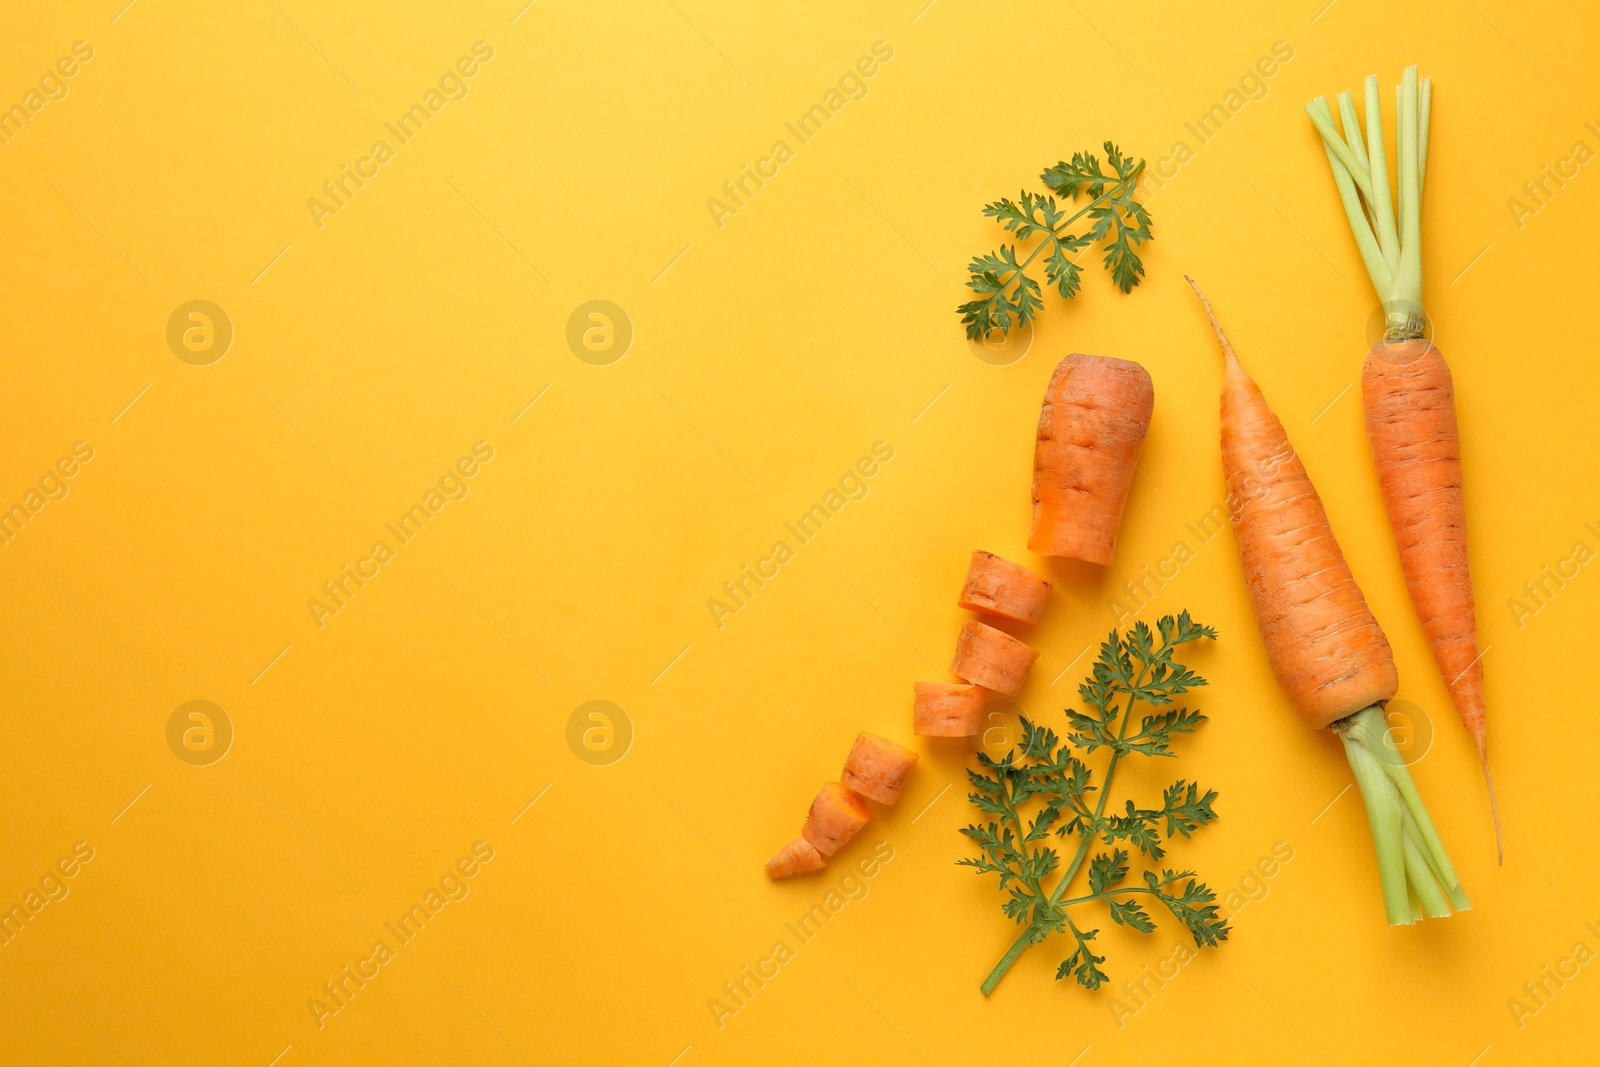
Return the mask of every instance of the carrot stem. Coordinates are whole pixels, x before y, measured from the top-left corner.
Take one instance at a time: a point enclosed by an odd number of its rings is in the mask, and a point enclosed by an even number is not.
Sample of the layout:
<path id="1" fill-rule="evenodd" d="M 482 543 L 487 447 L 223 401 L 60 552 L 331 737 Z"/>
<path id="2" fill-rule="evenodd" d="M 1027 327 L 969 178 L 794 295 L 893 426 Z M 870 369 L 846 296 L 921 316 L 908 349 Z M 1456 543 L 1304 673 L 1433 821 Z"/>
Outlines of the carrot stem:
<path id="1" fill-rule="evenodd" d="M 1390 195 L 1388 162 L 1377 76 L 1367 76 L 1364 86 L 1367 149 L 1374 195 L 1368 200 L 1373 212 L 1374 225 L 1391 277 L 1399 268 L 1401 241 L 1397 228 Z M 1360 127 L 1353 132 L 1347 130 L 1347 135 L 1358 136 Z"/>
<path id="2" fill-rule="evenodd" d="M 1403 324 L 1407 336 L 1421 336 L 1422 286 L 1422 270 L 1420 234 L 1419 105 L 1417 68 L 1413 65 L 1405 68 L 1397 107 L 1398 179 L 1400 225 L 1400 255 L 1394 291 L 1396 300 L 1409 302 L 1411 308 L 1388 308 L 1391 318 L 1397 311 L 1417 316 L 1417 322 Z"/>
<path id="3" fill-rule="evenodd" d="M 1063 898 L 1100 831 L 1114 775 L 1123 752 L 1120 748 L 1113 746 L 1092 820 L 1082 829 L 1078 848 L 1050 896 L 1051 906 L 1064 907 Z M 990 995 L 1019 956 L 1031 945 L 1043 939 L 1049 932 L 1049 928 L 1041 925 L 1037 914 L 980 985 L 981 992 L 986 996 Z M 1119 743 L 1125 738 L 1137 698 L 1131 694 L 1122 713 L 1122 720 L 1118 734 Z M 1135 689 L 1144 681 L 1146 668 L 1142 668 L 1134 680 Z"/>
<path id="4" fill-rule="evenodd" d="M 1354 729 L 1338 731 L 1363 798 L 1374 843 L 1386 917 L 1391 926 L 1412 922 L 1402 839 L 1401 803 L 1397 790 L 1384 774 L 1377 757 L 1363 742 Z M 1341 722 L 1352 722 L 1355 716 Z"/>
<path id="5" fill-rule="evenodd" d="M 1405 764 L 1395 746 L 1380 707 L 1374 705 L 1331 725 L 1341 739 L 1364 800 L 1376 851 L 1386 916 L 1391 926 L 1417 921 L 1412 896 L 1425 914 L 1435 918 L 1470 909 L 1470 903 Z"/>
<path id="6" fill-rule="evenodd" d="M 1352 138 L 1346 148 L 1359 158 L 1360 168 L 1354 171 L 1347 168 L 1336 154 L 1332 144 L 1325 140 L 1324 145 L 1340 197 L 1364 264 L 1377 292 L 1386 293 L 1391 286 L 1391 270 L 1366 212 L 1354 177 L 1368 173 L 1367 157 L 1361 145 L 1358 122 L 1347 92 L 1340 96 L 1341 113 Z M 1322 117 L 1331 123 L 1331 113 L 1324 98 L 1320 98 L 1307 106 L 1308 113 Z"/>
<path id="7" fill-rule="evenodd" d="M 1347 217 L 1375 291 L 1385 308 L 1386 339 L 1398 340 L 1422 336 L 1425 328 L 1420 227 L 1420 209 L 1431 114 L 1431 80 L 1418 78 L 1416 66 L 1409 66 L 1396 90 L 1396 198 L 1391 198 L 1388 162 L 1377 78 L 1370 75 L 1364 82 L 1365 130 L 1347 93 L 1339 95 L 1339 110 L 1344 129 L 1340 133 L 1326 99 L 1319 97 L 1304 108 L 1321 136 Z"/>
<path id="8" fill-rule="evenodd" d="M 1408 814 L 1403 816 L 1402 842 L 1407 880 L 1424 912 L 1428 918 L 1447 918 L 1452 914 L 1450 906 L 1440 892 L 1433 873 L 1418 846 L 1412 832 L 1413 823 Z"/>

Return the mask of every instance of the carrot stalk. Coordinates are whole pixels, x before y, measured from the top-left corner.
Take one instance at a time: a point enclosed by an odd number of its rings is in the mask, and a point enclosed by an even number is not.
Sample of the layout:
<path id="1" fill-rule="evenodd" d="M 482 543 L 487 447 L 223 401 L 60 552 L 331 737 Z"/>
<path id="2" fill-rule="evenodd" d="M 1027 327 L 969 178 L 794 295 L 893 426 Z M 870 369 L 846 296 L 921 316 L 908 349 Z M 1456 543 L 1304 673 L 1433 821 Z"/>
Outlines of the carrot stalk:
<path id="1" fill-rule="evenodd" d="M 1352 729 L 1338 732 L 1364 801 L 1376 852 L 1385 913 L 1390 926 L 1410 923 L 1410 908 L 1402 836 L 1402 803 L 1397 789 L 1384 773 L 1378 757 L 1368 746 L 1364 737 Z M 1365 710 L 1380 714 L 1374 707 Z"/>
<path id="2" fill-rule="evenodd" d="M 1364 799 L 1378 855 L 1387 918 L 1392 926 L 1407 923 L 1410 910 L 1405 894 L 1409 887 L 1430 917 L 1447 917 L 1452 911 L 1470 910 L 1470 903 L 1460 885 L 1460 879 L 1444 847 L 1378 707 L 1373 706 L 1330 726 L 1340 736 Z"/>

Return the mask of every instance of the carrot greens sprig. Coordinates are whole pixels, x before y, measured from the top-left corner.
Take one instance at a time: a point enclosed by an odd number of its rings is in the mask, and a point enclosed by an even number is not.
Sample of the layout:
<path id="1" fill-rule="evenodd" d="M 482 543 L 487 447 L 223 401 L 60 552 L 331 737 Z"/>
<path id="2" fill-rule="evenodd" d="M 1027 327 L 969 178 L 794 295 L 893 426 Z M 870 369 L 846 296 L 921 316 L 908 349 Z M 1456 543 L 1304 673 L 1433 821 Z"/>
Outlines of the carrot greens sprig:
<path id="1" fill-rule="evenodd" d="M 1002 334 L 1033 321 L 1042 306 L 1041 286 L 1025 271 L 1044 252 L 1045 281 L 1064 299 L 1072 299 L 1080 289 L 1081 269 L 1071 256 L 1095 243 L 1106 242 L 1104 264 L 1118 288 L 1125 294 L 1138 284 L 1145 271 L 1135 247 L 1151 239 L 1149 212 L 1136 198 L 1145 160 L 1124 156 L 1113 142 L 1105 141 L 1107 173 L 1097 155 L 1084 151 L 1045 170 L 1040 177 L 1045 186 L 1075 203 L 1081 194 L 1090 198 L 1086 206 L 1070 215 L 1049 195 L 1022 190 L 1017 201 L 1006 197 L 985 206 L 983 212 L 1016 236 L 1017 243 L 971 259 L 968 286 L 979 298 L 958 306 L 969 338 L 979 340 L 995 330 Z M 1090 227 L 1079 235 L 1067 229 L 1087 215 Z M 1024 258 L 1018 260 L 1022 243 L 1039 238 Z"/>
<path id="2" fill-rule="evenodd" d="M 987 996 L 1024 950 L 1054 933 L 1071 934 L 1075 947 L 1056 972 L 1058 980 L 1071 976 L 1091 990 L 1109 979 L 1091 945 L 1099 930 L 1081 928 L 1067 910 L 1076 905 L 1104 904 L 1113 922 L 1147 934 L 1156 928 L 1146 906 L 1163 906 L 1189 931 L 1197 946 L 1214 946 L 1228 938 L 1230 927 L 1215 905 L 1215 893 L 1190 870 L 1146 869 L 1130 884 L 1130 848 L 1155 864 L 1167 855 L 1162 838 L 1183 837 L 1218 818 L 1212 806 L 1217 794 L 1181 778 L 1165 788 L 1160 807 L 1140 808 L 1129 798 L 1121 811 L 1107 811 L 1111 785 L 1120 760 L 1129 755 L 1169 757 L 1175 735 L 1193 733 L 1207 719 L 1201 712 L 1183 708 L 1154 711 L 1207 681 L 1172 657 L 1179 646 L 1217 633 L 1184 614 L 1158 619 L 1156 633 L 1140 621 L 1124 636 L 1112 630 L 1079 694 L 1090 710 L 1066 712 L 1069 730 L 1064 739 L 1023 717 L 1021 744 L 998 760 L 979 753 L 980 771 L 969 771 L 972 803 L 993 821 L 960 831 L 978 843 L 983 854 L 957 862 L 999 876 L 1001 890 L 1009 892 L 1002 911 L 1025 929 L 980 986 Z M 1099 782 L 1073 749 L 1087 756 L 1105 747 L 1112 753 Z M 1077 837 L 1074 855 L 1058 879 L 1061 857 L 1050 842 L 1052 837 Z M 1067 896 L 1096 841 L 1112 847 L 1089 858 L 1085 892 Z M 1153 711 L 1135 719 L 1135 709 L 1142 703 Z"/>

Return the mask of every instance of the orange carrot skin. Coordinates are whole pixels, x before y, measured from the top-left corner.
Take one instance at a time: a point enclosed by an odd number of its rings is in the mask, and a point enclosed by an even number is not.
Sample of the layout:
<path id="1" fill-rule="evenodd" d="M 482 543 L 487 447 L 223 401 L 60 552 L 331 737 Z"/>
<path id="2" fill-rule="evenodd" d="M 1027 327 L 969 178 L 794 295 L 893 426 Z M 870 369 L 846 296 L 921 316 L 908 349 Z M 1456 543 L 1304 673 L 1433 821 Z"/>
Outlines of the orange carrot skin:
<path id="1" fill-rule="evenodd" d="M 826 857 L 804 838 L 797 838 L 787 844 L 765 863 L 765 870 L 768 876 L 775 879 L 781 879 L 821 869 L 825 865 Z"/>
<path id="2" fill-rule="evenodd" d="M 1023 642 L 997 629 L 974 620 L 966 620 L 958 635 L 957 648 L 949 672 L 964 681 L 1013 697 L 1021 692 L 1032 665 L 1039 653 Z"/>
<path id="3" fill-rule="evenodd" d="M 914 734 L 920 736 L 949 737 L 966 737 L 978 734 L 981 726 L 983 707 L 988 699 L 987 691 L 980 686 L 944 683 L 916 682 L 914 686 Z"/>
<path id="4" fill-rule="evenodd" d="M 1459 430 L 1456 417 L 1452 375 L 1439 349 L 1426 339 L 1376 344 L 1366 359 L 1362 380 L 1366 427 L 1379 480 L 1412 601 L 1457 710 L 1477 746 L 1480 759 L 1486 759 L 1486 730 L 1482 672 L 1469 567 Z"/>
<path id="5" fill-rule="evenodd" d="M 1399 683 L 1389 644 L 1369 608 L 1334 537 L 1322 503 L 1280 423 L 1229 347 L 1226 351 L 1222 407 L 1222 448 L 1229 504 L 1247 586 L 1273 671 L 1306 723 L 1317 729 L 1394 696 Z"/>
<path id="6" fill-rule="evenodd" d="M 1153 409 L 1153 387 L 1148 372 L 1136 362 L 1074 353 L 1062 360 L 1053 373 L 1042 404 L 1037 433 L 1033 485 L 1033 517 L 1027 548 L 1038 554 L 1070 557 L 1101 565 L 1110 565 L 1136 464 Z"/>
<path id="7" fill-rule="evenodd" d="M 866 823 L 870 817 L 870 811 L 865 800 L 840 783 L 830 782 L 825 784 L 814 800 L 799 835 L 824 856 L 830 856 L 844 846 Z"/>
<path id="8" fill-rule="evenodd" d="M 977 550 L 972 553 L 966 578 L 957 603 L 959 607 L 1031 625 L 1037 623 L 1050 593 L 1051 583 L 1019 564 L 985 551 Z"/>
<path id="9" fill-rule="evenodd" d="M 857 794 L 886 805 L 892 805 L 897 802 L 919 758 L 917 753 L 883 737 L 863 732 L 859 734 L 848 756 L 840 778 L 840 783 Z"/>

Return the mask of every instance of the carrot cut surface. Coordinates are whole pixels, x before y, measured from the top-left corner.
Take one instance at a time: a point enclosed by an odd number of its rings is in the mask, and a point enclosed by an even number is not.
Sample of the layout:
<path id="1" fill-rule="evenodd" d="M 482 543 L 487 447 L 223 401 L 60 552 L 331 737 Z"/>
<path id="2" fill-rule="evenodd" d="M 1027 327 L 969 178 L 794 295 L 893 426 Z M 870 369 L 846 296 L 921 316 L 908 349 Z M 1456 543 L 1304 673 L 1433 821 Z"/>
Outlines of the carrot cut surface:
<path id="1" fill-rule="evenodd" d="M 1111 564 L 1127 499 L 1136 471 L 1136 464 L 1153 409 L 1153 386 L 1146 369 L 1132 361 L 1073 353 L 1062 360 L 1053 373 L 1042 404 L 1037 433 L 1032 494 L 1033 512 L 1028 549 L 1042 555 L 1065 556 L 1101 565 Z"/>
<path id="2" fill-rule="evenodd" d="M 1021 692 L 1032 664 L 1040 654 L 1025 643 L 997 629 L 975 620 L 967 620 L 961 629 L 950 671 L 958 678 L 1013 697 Z"/>
<path id="3" fill-rule="evenodd" d="M 919 736 L 948 737 L 964 737 L 976 735 L 980 731 L 983 706 L 989 698 L 983 686 L 934 682 L 915 682 L 914 687 L 913 732 Z"/>
<path id="4" fill-rule="evenodd" d="M 826 858 L 811 843 L 801 836 L 788 843 L 766 862 L 765 871 L 769 877 L 776 879 L 786 878 L 824 868 Z"/>
<path id="5" fill-rule="evenodd" d="M 1050 593 L 1051 583 L 1022 566 L 991 553 L 982 550 L 973 552 L 958 604 L 962 608 L 998 616 L 1031 625 L 1038 621 Z"/>
<path id="6" fill-rule="evenodd" d="M 919 758 L 917 753 L 883 737 L 863 732 L 859 734 L 846 760 L 841 777 L 842 784 L 856 793 L 886 805 L 895 804 Z"/>
<path id="7" fill-rule="evenodd" d="M 831 856 L 854 836 L 870 818 L 870 809 L 862 798 L 840 783 L 830 782 L 825 784 L 812 803 L 808 816 L 801 830 L 801 837 L 826 856 Z"/>

